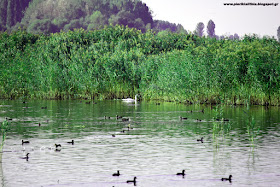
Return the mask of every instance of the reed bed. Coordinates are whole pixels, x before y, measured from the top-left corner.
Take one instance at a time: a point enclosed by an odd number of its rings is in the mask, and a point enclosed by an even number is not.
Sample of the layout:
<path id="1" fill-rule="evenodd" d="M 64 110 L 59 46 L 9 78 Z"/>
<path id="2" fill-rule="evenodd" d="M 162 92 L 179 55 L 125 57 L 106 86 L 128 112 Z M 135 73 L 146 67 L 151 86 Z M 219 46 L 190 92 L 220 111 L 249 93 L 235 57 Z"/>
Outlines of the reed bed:
<path id="1" fill-rule="evenodd" d="M 73 99 L 77 98 L 108 99 L 131 97 L 138 93 L 145 100 L 154 100 L 177 101 L 189 103 L 221 103 L 221 99 L 226 104 L 244 104 L 279 105 L 280 77 L 280 45 L 274 38 L 259 38 L 254 35 L 245 37 L 241 40 L 217 40 L 193 35 L 170 33 L 164 34 L 157 34 L 152 31 L 144 33 L 136 29 L 120 26 L 110 26 L 101 30 L 87 31 L 81 29 L 67 32 L 62 32 L 51 34 L 31 34 L 22 29 L 9 34 L 5 32 L 0 33 L 0 97 L 14 99 Z"/>

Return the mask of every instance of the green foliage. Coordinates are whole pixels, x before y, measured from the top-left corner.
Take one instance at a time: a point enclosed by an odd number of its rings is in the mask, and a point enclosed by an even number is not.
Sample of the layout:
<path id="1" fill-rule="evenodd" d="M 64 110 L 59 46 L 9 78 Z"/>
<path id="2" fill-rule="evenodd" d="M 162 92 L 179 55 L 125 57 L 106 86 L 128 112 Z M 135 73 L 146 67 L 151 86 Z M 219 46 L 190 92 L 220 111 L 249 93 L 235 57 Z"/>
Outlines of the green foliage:
<path id="1" fill-rule="evenodd" d="M 122 0 L 118 1 L 96 0 L 70 0 L 66 1 L 62 0 L 33 0 L 29 7 L 27 9 L 21 24 L 29 28 L 28 32 L 37 33 L 41 33 L 42 28 L 38 26 L 37 20 L 48 20 L 57 27 L 52 27 L 46 31 L 54 33 L 62 30 L 67 31 L 81 28 L 90 30 L 97 29 L 102 29 L 106 25 L 110 24 L 115 25 L 122 25 L 136 28 L 145 31 L 147 24 L 153 25 L 153 21 L 150 10 L 145 4 L 140 1 Z"/>
<path id="2" fill-rule="evenodd" d="M 6 139 L 6 134 L 10 129 L 10 125 L 6 120 L 1 123 L 3 124 L 0 124 L 0 131 L 2 136 L 2 140 L 0 150 L 2 152 L 3 147 L 5 139 Z"/>
<path id="3" fill-rule="evenodd" d="M 199 22 L 196 27 L 195 33 L 197 33 L 195 34 L 201 37 L 203 36 L 204 32 L 204 27 L 205 27 L 203 23 L 201 22 Z"/>
<path id="4" fill-rule="evenodd" d="M 1 27 L 5 29 L 7 27 L 9 28 L 13 26 L 18 22 L 20 22 L 24 14 L 25 9 L 28 5 L 31 0 L 24 0 L 26 1 L 18 0 L 1 0 L 0 3 L 0 30 L 2 30 Z"/>
<path id="5" fill-rule="evenodd" d="M 16 31 L 20 27 L 27 28 L 28 32 L 36 34 L 44 32 L 45 33 L 55 33 L 61 30 L 65 31 L 83 28 L 88 30 L 101 29 L 108 25 L 122 25 L 135 28 L 144 32 L 153 28 L 158 32 L 159 31 L 168 29 L 174 32 L 181 33 L 186 33 L 186 32 L 182 25 L 173 24 L 166 21 L 161 23 L 162 27 L 159 26 L 158 21 L 154 23 L 150 9 L 146 4 L 139 0 L 114 0 L 110 1 L 106 0 L 24 0 L 26 1 L 18 0 L 2 0 L 0 3 L 0 30 Z"/>
<path id="6" fill-rule="evenodd" d="M 46 35 L 42 34 L 31 34 L 22 29 L 10 34 L 5 32 L 0 34 L 0 98 L 17 98 L 21 97 L 38 98 L 53 98 L 60 99 L 67 98 L 94 97 L 106 99 L 119 98 L 130 96 L 140 93 L 143 99 L 157 99 L 189 102 L 196 103 L 214 103 L 235 104 L 268 104 L 279 105 L 280 71 L 280 45 L 276 40 L 268 38 L 259 38 L 255 36 L 247 36 L 241 40 L 217 40 L 213 38 L 202 38 L 195 35 L 174 33 L 166 31 L 157 33 L 150 31 L 143 33 L 139 30 L 122 26 L 108 26 L 100 30 L 86 31 L 82 29 L 76 30 L 69 27 L 69 31 Z M 55 21 L 54 25 L 59 23 Z"/>
<path id="7" fill-rule="evenodd" d="M 207 29 L 208 37 L 212 38 L 215 37 L 215 25 L 213 21 L 211 20 L 210 19 L 207 25 Z"/>
<path id="8" fill-rule="evenodd" d="M 42 20 L 36 19 L 37 20 L 33 20 L 28 27 L 27 30 L 30 33 L 38 34 L 41 33 L 49 33 L 57 30 L 56 26 L 50 21 L 52 20 L 46 19 Z"/>

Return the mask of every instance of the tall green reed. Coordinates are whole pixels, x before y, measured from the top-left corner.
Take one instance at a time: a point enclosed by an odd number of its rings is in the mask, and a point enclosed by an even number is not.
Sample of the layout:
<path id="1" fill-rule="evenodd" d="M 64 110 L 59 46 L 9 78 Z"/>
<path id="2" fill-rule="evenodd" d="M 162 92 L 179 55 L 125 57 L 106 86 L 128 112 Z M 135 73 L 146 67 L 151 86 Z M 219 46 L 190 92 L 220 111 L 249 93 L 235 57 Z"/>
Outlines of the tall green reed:
<path id="1" fill-rule="evenodd" d="M 113 27 L 109 26 L 101 30 L 87 31 L 81 29 L 67 32 L 63 32 L 47 35 L 42 34 L 38 35 L 30 34 L 23 30 L 18 31 L 11 34 L 0 33 L 0 50 L 0 98 L 54 98 L 58 99 L 81 98 L 102 98 L 107 99 L 127 97 L 140 93 L 143 99 L 156 99 L 191 102 L 196 103 L 218 103 L 221 96 L 226 104 L 279 104 L 280 60 L 280 45 L 272 39 L 249 37 L 237 41 L 202 38 L 192 35 L 167 33 L 162 36 L 151 31 L 144 33 L 135 29 L 119 26 Z"/>

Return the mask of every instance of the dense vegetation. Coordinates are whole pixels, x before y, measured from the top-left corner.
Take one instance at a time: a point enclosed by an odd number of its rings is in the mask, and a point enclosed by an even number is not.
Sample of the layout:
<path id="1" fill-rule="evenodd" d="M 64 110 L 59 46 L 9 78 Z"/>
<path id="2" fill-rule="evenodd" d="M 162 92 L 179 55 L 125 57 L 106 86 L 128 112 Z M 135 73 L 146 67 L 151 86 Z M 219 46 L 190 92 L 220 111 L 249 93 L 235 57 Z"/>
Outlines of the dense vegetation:
<path id="1" fill-rule="evenodd" d="M 0 4 L 0 30 L 6 30 L 10 31 L 17 30 L 19 27 L 26 28 L 28 32 L 33 33 L 55 33 L 55 32 L 72 30 L 76 28 L 82 28 L 86 30 L 92 30 L 104 28 L 105 25 L 122 25 L 136 28 L 144 32 L 147 30 L 152 29 L 159 31 L 167 29 L 174 32 L 186 32 L 180 24 L 173 24 L 166 21 L 153 20 L 151 11 L 146 4 L 139 0 L 58 0 L 28 0 L 23 2 L 22 0 L 3 0 Z"/>
<path id="2" fill-rule="evenodd" d="M 276 40 L 269 38 L 259 38 L 255 36 L 246 36 L 241 40 L 219 40 L 191 35 L 174 33 L 163 31 L 156 34 L 152 31 L 144 33 L 136 29 L 120 26 L 111 26 L 100 30 L 86 31 L 82 29 L 73 31 L 56 33 L 48 35 L 34 35 L 22 30 L 9 34 L 5 32 L 0 34 L 0 98 L 53 98 L 57 99 L 72 98 L 94 98 L 103 99 L 122 98 L 140 93 L 143 99 L 158 99 L 198 103 L 218 103 L 222 101 L 229 104 L 272 104 L 279 105 L 280 93 L 280 45 Z"/>

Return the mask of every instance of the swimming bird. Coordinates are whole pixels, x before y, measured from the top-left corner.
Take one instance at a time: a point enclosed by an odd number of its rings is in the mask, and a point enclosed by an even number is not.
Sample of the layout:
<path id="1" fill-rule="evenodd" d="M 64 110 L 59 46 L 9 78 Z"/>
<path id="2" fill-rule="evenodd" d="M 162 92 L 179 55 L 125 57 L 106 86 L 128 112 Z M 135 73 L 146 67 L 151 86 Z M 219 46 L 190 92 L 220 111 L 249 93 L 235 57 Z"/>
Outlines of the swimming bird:
<path id="1" fill-rule="evenodd" d="M 27 153 L 25 157 L 22 157 L 22 159 L 26 159 L 28 162 L 29 156 L 30 153 Z"/>
<path id="2" fill-rule="evenodd" d="M 110 119 L 112 117 L 104 116 L 104 119 Z"/>
<path id="3" fill-rule="evenodd" d="M 195 121 L 203 121 L 199 119 L 198 119 Z"/>
<path id="4" fill-rule="evenodd" d="M 56 148 L 61 147 L 61 144 L 55 144 L 55 146 Z"/>
<path id="5" fill-rule="evenodd" d="M 136 182 L 136 178 L 138 177 L 134 177 L 134 180 L 127 180 L 127 183 L 134 183 L 135 185 Z"/>
<path id="6" fill-rule="evenodd" d="M 47 109 L 47 106 L 43 107 L 40 108 L 42 109 Z"/>
<path id="7" fill-rule="evenodd" d="M 187 117 L 183 117 L 179 116 L 179 119 L 182 120 L 187 120 L 188 118 Z"/>
<path id="8" fill-rule="evenodd" d="M 123 122 L 128 121 L 130 121 L 130 118 L 122 118 L 122 120 Z"/>
<path id="9" fill-rule="evenodd" d="M 118 173 L 113 173 L 112 176 L 120 176 L 120 173 L 118 169 L 117 172 Z"/>
<path id="10" fill-rule="evenodd" d="M 41 126 L 40 122 L 39 125 L 38 123 L 39 127 Z"/>
<path id="11" fill-rule="evenodd" d="M 27 141 L 22 140 L 22 145 L 25 144 L 27 144 L 31 142 Z"/>
<path id="12" fill-rule="evenodd" d="M 197 141 L 201 141 L 199 142 L 203 143 L 203 136 L 201 139 L 197 139 Z"/>
<path id="13" fill-rule="evenodd" d="M 115 137 L 114 133 L 113 135 L 112 133 L 112 137 Z"/>
<path id="14" fill-rule="evenodd" d="M 136 103 L 138 98 L 138 94 L 136 94 L 135 97 L 135 99 L 130 98 L 122 99 L 123 102 L 131 103 L 135 102 Z"/>
<path id="15" fill-rule="evenodd" d="M 122 118 L 122 116 L 120 116 L 116 115 L 116 118 L 117 120 Z"/>
<path id="16" fill-rule="evenodd" d="M 232 175 L 229 175 L 229 178 L 221 178 L 222 181 L 227 181 L 231 182 Z"/>
<path id="17" fill-rule="evenodd" d="M 74 145 L 74 140 L 73 140 L 69 142 L 66 143 Z M 60 145 L 60 144 L 59 143 L 59 145 Z"/>
<path id="18" fill-rule="evenodd" d="M 182 173 L 178 173 L 175 175 L 180 175 L 184 176 L 185 174 L 185 170 L 182 170 Z"/>

